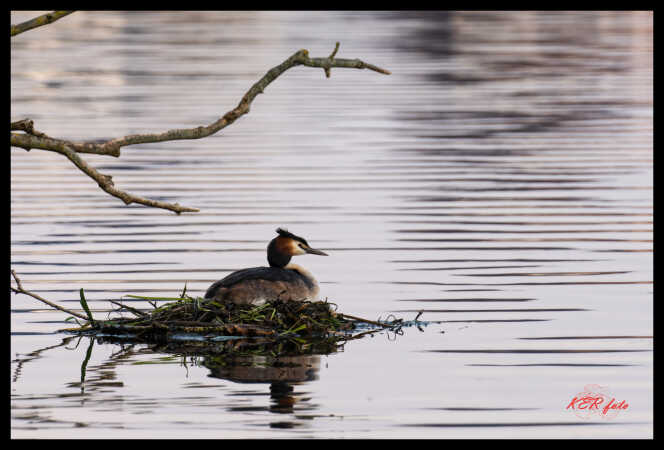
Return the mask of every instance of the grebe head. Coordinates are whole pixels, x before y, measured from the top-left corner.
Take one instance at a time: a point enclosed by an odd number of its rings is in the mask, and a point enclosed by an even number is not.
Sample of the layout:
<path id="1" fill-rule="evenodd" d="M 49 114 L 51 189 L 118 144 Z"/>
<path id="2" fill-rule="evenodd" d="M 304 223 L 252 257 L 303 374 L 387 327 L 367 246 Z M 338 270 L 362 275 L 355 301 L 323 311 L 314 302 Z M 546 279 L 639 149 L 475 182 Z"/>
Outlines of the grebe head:
<path id="1" fill-rule="evenodd" d="M 289 263 L 292 256 L 307 254 L 313 254 L 327 256 L 323 251 L 311 248 L 305 239 L 295 235 L 281 228 L 277 228 L 276 232 L 280 234 L 270 242 L 268 246 L 268 261 L 271 267 L 284 267 Z"/>

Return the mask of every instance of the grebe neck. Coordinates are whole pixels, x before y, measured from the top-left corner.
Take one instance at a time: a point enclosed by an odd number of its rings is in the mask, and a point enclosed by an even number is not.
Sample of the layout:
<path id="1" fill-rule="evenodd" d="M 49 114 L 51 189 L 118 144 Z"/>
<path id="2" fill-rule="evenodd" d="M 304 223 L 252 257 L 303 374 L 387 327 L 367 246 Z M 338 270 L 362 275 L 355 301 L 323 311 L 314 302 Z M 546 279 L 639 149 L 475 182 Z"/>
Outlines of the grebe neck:
<path id="1" fill-rule="evenodd" d="M 277 247 L 275 238 L 270 243 L 267 250 L 267 257 L 270 267 L 274 267 L 283 268 L 289 263 L 292 257 L 291 256 L 280 251 Z"/>

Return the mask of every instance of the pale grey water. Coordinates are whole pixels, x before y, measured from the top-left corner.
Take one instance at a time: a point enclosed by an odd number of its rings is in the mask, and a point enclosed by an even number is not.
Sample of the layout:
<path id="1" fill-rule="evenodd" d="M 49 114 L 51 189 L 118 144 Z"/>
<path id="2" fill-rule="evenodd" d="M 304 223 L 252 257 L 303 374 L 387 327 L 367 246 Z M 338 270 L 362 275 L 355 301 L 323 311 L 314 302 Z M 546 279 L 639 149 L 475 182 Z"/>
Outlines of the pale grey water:
<path id="1" fill-rule="evenodd" d="M 82 12 L 11 39 L 11 119 L 32 118 L 40 132 L 81 141 L 208 124 L 231 109 L 258 78 L 302 47 L 313 56 L 327 56 L 340 40 L 338 57 L 359 58 L 393 71 L 389 77 L 368 71 L 333 69 L 329 80 L 321 70 L 299 67 L 286 72 L 255 100 L 250 113 L 220 133 L 205 139 L 126 147 L 121 158 L 84 157 L 129 192 L 200 208 L 201 213 L 177 216 L 166 211 L 125 205 L 105 194 L 59 154 L 11 148 L 11 264 L 27 288 L 71 308 L 78 308 L 78 288 L 85 288 L 94 313 L 103 317 L 110 306 L 107 301 L 129 293 L 176 296 L 187 282 L 188 291 L 199 293 L 233 269 L 265 264 L 265 248 L 277 226 L 285 226 L 332 256 L 297 259 L 320 279 L 321 293 L 344 312 L 368 318 L 394 316 L 442 322 L 350 342 L 342 352 L 298 362 L 314 370 L 293 375 L 293 406 L 279 405 L 265 372 L 260 382 L 247 382 L 246 372 L 209 370 L 203 361 L 148 349 L 95 342 L 81 384 L 81 366 L 92 343 L 61 334 L 65 317 L 24 296 L 11 296 L 11 436 L 17 438 L 575 438 L 649 438 L 653 436 L 653 17 L 651 12 L 393 12 L 230 12 L 156 13 Z M 565 406 L 589 384 L 599 384 L 630 407 L 616 416 L 581 418 Z M 11 13 L 12 24 L 35 16 L 34 12 Z"/>

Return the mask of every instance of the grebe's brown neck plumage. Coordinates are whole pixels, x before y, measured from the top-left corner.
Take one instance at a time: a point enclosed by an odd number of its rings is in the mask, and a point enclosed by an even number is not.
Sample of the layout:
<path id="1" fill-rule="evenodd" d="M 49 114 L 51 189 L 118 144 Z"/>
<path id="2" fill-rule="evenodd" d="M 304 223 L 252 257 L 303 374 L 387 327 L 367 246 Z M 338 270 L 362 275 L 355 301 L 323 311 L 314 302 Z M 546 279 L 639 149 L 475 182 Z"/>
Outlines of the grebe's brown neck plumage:
<path id="1" fill-rule="evenodd" d="M 285 248 L 286 244 L 285 239 L 280 236 L 275 238 L 269 243 L 267 251 L 267 256 L 270 267 L 275 267 L 282 268 L 286 266 L 290 261 L 292 257 Z"/>

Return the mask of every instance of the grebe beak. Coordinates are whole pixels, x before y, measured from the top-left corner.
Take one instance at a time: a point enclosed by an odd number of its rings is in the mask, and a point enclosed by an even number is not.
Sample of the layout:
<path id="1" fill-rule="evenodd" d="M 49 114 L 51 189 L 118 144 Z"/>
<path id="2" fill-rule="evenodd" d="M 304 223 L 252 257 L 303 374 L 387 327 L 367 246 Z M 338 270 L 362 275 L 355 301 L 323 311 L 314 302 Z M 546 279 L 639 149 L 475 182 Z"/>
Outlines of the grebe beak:
<path id="1" fill-rule="evenodd" d="M 330 256 L 324 252 L 320 250 L 314 249 L 307 246 L 302 246 L 303 250 L 307 253 L 312 254 L 326 256 Z"/>

